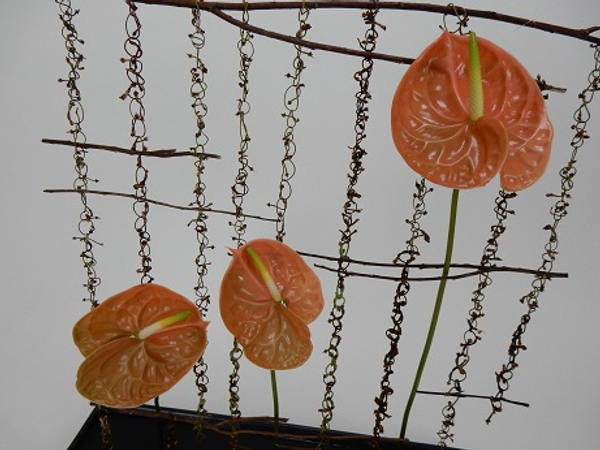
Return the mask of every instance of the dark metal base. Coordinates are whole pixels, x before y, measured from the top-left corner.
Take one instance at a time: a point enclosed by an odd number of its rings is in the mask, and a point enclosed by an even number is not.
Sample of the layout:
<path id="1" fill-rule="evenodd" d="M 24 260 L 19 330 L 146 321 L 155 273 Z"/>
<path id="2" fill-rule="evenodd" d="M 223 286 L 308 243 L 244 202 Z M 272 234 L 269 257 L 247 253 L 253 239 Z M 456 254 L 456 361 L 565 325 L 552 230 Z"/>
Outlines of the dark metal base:
<path id="1" fill-rule="evenodd" d="M 145 405 L 138 408 L 126 410 L 107 409 L 113 444 L 113 450 L 159 450 L 176 449 L 180 450 L 201 449 L 228 449 L 232 448 L 264 450 L 273 449 L 315 449 L 319 442 L 319 428 L 280 423 L 277 439 L 273 435 L 273 422 L 268 418 L 243 418 L 238 423 L 237 446 L 232 446 L 231 424 L 229 416 L 214 414 L 209 414 L 203 419 L 204 437 L 199 440 L 194 429 L 195 412 L 191 411 L 162 407 L 159 415 L 152 406 Z M 98 409 L 94 409 L 67 450 L 103 450 Z M 372 449 L 373 437 L 342 432 L 331 431 L 327 433 L 329 445 L 322 445 L 323 449 L 339 450 L 354 449 Z M 425 450 L 438 448 L 437 446 L 406 441 L 402 442 L 397 439 L 380 438 L 379 449 Z"/>

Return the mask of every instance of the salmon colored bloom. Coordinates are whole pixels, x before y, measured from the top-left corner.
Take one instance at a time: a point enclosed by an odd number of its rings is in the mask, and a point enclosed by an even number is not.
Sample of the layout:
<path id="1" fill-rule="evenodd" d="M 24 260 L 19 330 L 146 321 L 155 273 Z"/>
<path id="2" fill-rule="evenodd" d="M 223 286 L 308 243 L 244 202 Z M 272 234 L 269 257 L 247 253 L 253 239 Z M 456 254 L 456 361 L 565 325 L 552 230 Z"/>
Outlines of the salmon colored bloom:
<path id="1" fill-rule="evenodd" d="M 286 245 L 274 240 L 266 239 L 260 239 L 249 242 L 236 250 L 232 249 L 233 257 L 222 281 L 220 292 L 220 310 L 223 321 L 242 347 L 247 358 L 256 365 L 271 370 L 291 369 L 302 365 L 309 357 L 313 348 L 310 338 L 310 332 L 307 325 L 315 320 L 321 312 L 324 304 L 320 281 L 314 272 L 296 252 Z"/>
<path id="2" fill-rule="evenodd" d="M 91 402 L 111 407 L 126 408 L 138 406 L 167 391 L 191 369 L 206 348 L 206 330 L 208 323 L 203 320 L 195 304 L 184 297 L 156 283 L 135 286 L 109 298 L 79 320 L 73 330 L 73 340 L 85 358 L 78 371 L 76 386 L 79 392 Z"/>
<path id="3" fill-rule="evenodd" d="M 391 109 L 391 124 L 394 143 L 408 165 L 423 177 L 436 184 L 457 189 L 465 189 L 484 186 L 499 172 L 502 189 L 515 192 L 529 187 L 543 175 L 548 163 L 553 135 L 553 129 L 547 115 L 544 99 L 537 84 L 524 67 L 509 53 L 485 39 L 477 38 L 481 78 L 479 82 L 483 92 L 481 115 L 472 116 L 472 97 L 473 80 L 469 82 L 469 73 L 475 69 L 469 58 L 469 36 L 459 36 L 445 32 L 427 48 L 409 68 L 396 90 Z"/>

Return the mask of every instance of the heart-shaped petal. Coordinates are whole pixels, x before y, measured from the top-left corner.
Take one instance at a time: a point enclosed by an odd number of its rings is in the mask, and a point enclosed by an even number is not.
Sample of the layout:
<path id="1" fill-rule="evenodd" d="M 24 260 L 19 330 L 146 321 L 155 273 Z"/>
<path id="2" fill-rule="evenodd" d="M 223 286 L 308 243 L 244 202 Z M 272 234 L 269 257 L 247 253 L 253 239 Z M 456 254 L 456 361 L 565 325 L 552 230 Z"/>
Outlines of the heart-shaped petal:
<path id="1" fill-rule="evenodd" d="M 274 240 L 258 239 L 248 243 L 233 252 L 233 258 L 224 276 L 220 291 L 220 306 L 221 316 L 227 328 L 237 339 L 249 360 L 260 367 L 276 370 L 289 369 L 300 366 L 307 360 L 312 351 L 310 332 L 307 325 L 316 319 L 322 310 L 324 304 L 320 281 L 313 271 L 296 252 L 286 245 Z M 268 287 L 271 282 L 275 285 Z"/>
<path id="2" fill-rule="evenodd" d="M 200 357 L 206 346 L 206 328 L 208 323 L 203 320 L 195 305 L 184 297 L 162 286 L 155 284 L 145 284 L 133 287 L 106 300 L 79 320 L 73 330 L 73 337 L 76 344 L 86 358 L 78 370 L 76 386 L 79 392 L 92 402 L 112 407 L 126 408 L 138 406 L 167 391 L 189 371 Z"/>
<path id="3" fill-rule="evenodd" d="M 479 187 L 488 183 L 497 173 L 501 172 L 501 185 L 505 190 L 517 191 L 530 186 L 542 176 L 548 163 L 553 133 L 542 95 L 537 84 L 522 65 L 509 53 L 485 39 L 477 38 L 484 100 L 483 116 L 473 123 L 469 116 L 469 37 L 453 35 L 446 31 L 426 49 L 409 68 L 399 84 L 392 103 L 391 122 L 394 143 L 407 164 L 425 178 L 443 186 L 461 189 Z"/>

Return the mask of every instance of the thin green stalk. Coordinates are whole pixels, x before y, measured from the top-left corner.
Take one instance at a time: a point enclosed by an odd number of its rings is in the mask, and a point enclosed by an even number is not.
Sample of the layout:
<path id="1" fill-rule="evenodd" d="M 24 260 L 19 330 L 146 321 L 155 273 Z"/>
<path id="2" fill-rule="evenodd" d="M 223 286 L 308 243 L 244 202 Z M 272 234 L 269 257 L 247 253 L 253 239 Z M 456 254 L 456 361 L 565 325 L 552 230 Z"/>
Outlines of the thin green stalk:
<path id="1" fill-rule="evenodd" d="M 283 298 L 276 285 L 268 269 L 256 251 L 252 247 L 246 247 L 246 251 L 250 256 L 261 276 L 272 298 L 275 303 L 281 303 Z M 279 403 L 277 387 L 276 372 L 275 370 L 271 370 L 271 382 L 273 402 L 274 430 L 275 435 L 274 442 L 274 447 L 278 448 L 278 440 L 277 435 L 279 427 Z"/>
<path id="2" fill-rule="evenodd" d="M 274 447 L 277 448 L 278 446 L 278 439 L 277 435 L 279 430 L 279 404 L 277 384 L 276 374 L 276 370 L 270 370 L 271 376 L 271 382 L 273 402 L 274 429 L 275 436 L 274 441 Z"/>
<path id="3" fill-rule="evenodd" d="M 400 434 L 400 438 L 405 438 L 406 430 L 410 413 L 421 379 L 431 347 L 440 313 L 448 276 L 451 263 L 454 244 L 458 206 L 459 190 L 455 188 L 452 193 L 446 248 L 442 278 L 439 285 L 436 299 L 426 340 L 418 367 L 408 401 L 405 409 Z"/>

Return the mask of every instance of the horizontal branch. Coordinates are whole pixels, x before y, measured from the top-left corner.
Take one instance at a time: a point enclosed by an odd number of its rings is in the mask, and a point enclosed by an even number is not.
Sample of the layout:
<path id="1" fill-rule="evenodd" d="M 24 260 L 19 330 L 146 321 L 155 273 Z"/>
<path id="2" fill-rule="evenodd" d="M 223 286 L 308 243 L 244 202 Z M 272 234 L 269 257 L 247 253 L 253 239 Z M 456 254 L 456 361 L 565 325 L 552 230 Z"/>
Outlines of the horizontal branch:
<path id="1" fill-rule="evenodd" d="M 85 149 L 103 150 L 118 153 L 136 156 L 140 155 L 149 157 L 168 158 L 173 157 L 196 156 L 195 152 L 189 151 L 178 151 L 175 149 L 171 149 L 149 150 L 145 152 L 141 152 L 126 148 L 103 144 L 83 143 L 77 143 L 77 147 Z M 52 139 L 44 138 L 41 143 L 56 145 L 71 146 L 75 145 L 74 141 L 66 140 Z M 220 159 L 221 155 L 207 153 L 203 153 L 200 155 L 204 158 Z"/>
<path id="2" fill-rule="evenodd" d="M 80 194 L 82 193 L 127 198 L 137 200 L 137 198 L 134 194 L 88 189 L 84 190 L 78 189 L 46 189 L 42 192 L 51 194 L 64 193 L 75 193 Z M 178 205 L 151 199 L 145 199 L 148 203 L 169 208 L 186 211 L 197 211 L 200 209 L 195 206 L 188 206 Z M 209 208 L 203 208 L 202 211 L 209 213 L 214 213 L 235 216 L 235 213 L 231 211 Z M 277 219 L 263 217 L 258 215 L 244 214 L 243 216 L 247 218 L 273 222 L 277 222 Z"/>
<path id="3" fill-rule="evenodd" d="M 314 50 L 319 50 L 373 59 L 380 60 L 402 64 L 412 64 L 415 58 L 410 58 L 375 52 L 370 52 L 338 46 L 307 40 L 265 29 L 254 25 L 248 24 L 234 18 L 215 7 L 207 7 L 206 10 L 225 21 L 233 25 L 252 33 Z"/>
<path id="4" fill-rule="evenodd" d="M 503 266 L 483 266 L 475 264 L 465 263 L 451 263 L 449 267 L 457 269 L 473 269 L 473 272 L 468 272 L 464 274 L 454 275 L 446 279 L 458 279 L 476 275 L 480 273 L 489 272 L 514 272 L 540 276 L 551 278 L 568 278 L 568 273 L 558 272 L 542 272 L 538 270 L 517 267 Z M 364 266 L 388 268 L 401 268 L 405 267 L 422 270 L 437 269 L 443 268 L 445 264 L 437 263 L 416 263 L 407 265 L 396 263 L 378 262 L 361 260 L 349 258 L 340 258 L 313 253 L 298 251 L 301 256 L 335 262 L 341 261 Z M 425 281 L 438 280 L 442 279 L 441 277 L 423 278 L 409 278 L 408 281 Z M 357 273 L 353 273 L 353 275 L 377 278 L 382 276 Z M 400 277 L 382 277 L 393 281 L 399 281 Z M 327 270 L 332 270 L 326 266 L 314 265 Z"/>
<path id="5" fill-rule="evenodd" d="M 488 396 L 471 394 L 457 393 L 452 393 L 432 391 L 418 390 L 417 393 L 420 394 L 433 395 L 454 397 L 463 398 L 470 398 L 490 400 L 496 400 L 495 396 Z M 503 397 L 500 401 L 519 406 L 528 407 L 531 405 L 525 402 L 510 400 Z"/>
<path id="6" fill-rule="evenodd" d="M 403 281 L 422 282 L 446 280 L 457 280 L 476 276 L 482 273 L 495 272 L 512 272 L 530 274 L 549 279 L 552 278 L 566 278 L 569 276 L 563 273 L 541 272 L 536 270 L 530 269 L 507 267 L 480 267 L 479 269 L 469 272 L 454 275 L 442 276 L 418 277 L 402 277 L 376 274 L 350 271 L 344 271 L 344 275 L 368 278 L 398 282 Z M 338 272 L 339 269 L 315 263 L 314 267 L 322 269 L 331 272 Z"/>
<path id="7" fill-rule="evenodd" d="M 381 0 L 377 3 L 378 9 L 416 11 L 450 15 L 454 15 L 457 11 L 468 16 L 516 25 L 570 37 L 599 45 L 600 38 L 592 35 L 600 30 L 600 26 L 593 26 L 582 29 L 571 28 L 506 14 L 486 10 L 472 9 L 450 4 L 440 5 L 428 3 L 402 2 Z M 216 9 L 223 10 L 243 10 L 246 6 L 242 1 L 232 2 L 221 2 L 186 0 L 132 0 L 136 3 L 192 8 L 197 6 L 201 9 L 212 11 Z M 319 1 L 306 1 L 304 5 L 311 9 L 363 9 L 373 4 L 372 2 L 365 0 L 346 1 L 342 0 L 323 0 Z M 252 10 L 270 10 L 299 9 L 303 5 L 302 1 L 257 1 L 247 3 L 247 9 Z"/>

